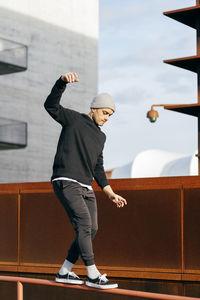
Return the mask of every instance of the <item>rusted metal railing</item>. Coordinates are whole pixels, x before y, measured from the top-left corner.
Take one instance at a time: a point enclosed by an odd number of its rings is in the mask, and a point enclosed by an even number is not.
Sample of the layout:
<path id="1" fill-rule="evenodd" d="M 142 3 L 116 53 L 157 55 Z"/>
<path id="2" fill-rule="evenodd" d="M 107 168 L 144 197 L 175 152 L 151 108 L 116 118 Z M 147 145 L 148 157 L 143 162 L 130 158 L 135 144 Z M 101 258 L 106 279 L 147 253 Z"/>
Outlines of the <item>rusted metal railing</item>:
<path id="1" fill-rule="evenodd" d="M 107 290 L 91 288 L 83 285 L 71 285 L 67 284 L 57 283 L 55 281 L 43 279 L 28 278 L 22 277 L 0 276 L 0 281 L 12 282 L 16 282 L 17 284 L 17 300 L 23 300 L 23 283 L 32 284 L 51 286 L 58 287 L 70 288 L 78 290 L 96 292 L 115 294 L 126 296 L 136 297 L 146 299 L 172 300 L 196 300 L 200 299 L 200 298 L 192 297 L 180 296 L 163 294 L 147 292 L 137 291 L 133 290 L 119 289 L 109 289 Z"/>

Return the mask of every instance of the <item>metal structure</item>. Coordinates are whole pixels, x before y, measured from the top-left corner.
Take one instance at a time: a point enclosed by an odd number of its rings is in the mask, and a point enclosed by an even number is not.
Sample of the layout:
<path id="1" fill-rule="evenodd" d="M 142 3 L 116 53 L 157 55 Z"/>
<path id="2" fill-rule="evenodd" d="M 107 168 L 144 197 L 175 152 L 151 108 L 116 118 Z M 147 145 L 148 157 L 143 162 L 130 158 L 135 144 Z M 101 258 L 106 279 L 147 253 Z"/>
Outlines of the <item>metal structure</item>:
<path id="1" fill-rule="evenodd" d="M 28 59 L 27 58 L 28 50 L 27 46 L 23 45 L 23 44 L 12 41 L 2 38 L 0 38 L 0 75 L 3 75 L 27 70 L 27 63 Z"/>
<path id="2" fill-rule="evenodd" d="M 120 289 L 109 289 L 107 290 L 90 288 L 90 287 L 78 285 L 71 285 L 67 284 L 57 283 L 54 281 L 42 279 L 28 278 L 22 277 L 0 276 L 0 281 L 15 282 L 17 283 L 17 300 L 23 300 L 23 283 L 30 284 L 44 285 L 49 286 L 60 287 L 79 290 L 86 291 L 101 293 L 105 293 L 124 296 L 135 297 L 145 299 L 149 299 L 170 300 L 198 300 L 199 298 L 180 296 L 164 294 L 153 293 L 149 292 L 145 292 L 132 290 Z"/>
<path id="3" fill-rule="evenodd" d="M 168 60 L 165 60 L 164 62 L 197 73 L 197 82 L 198 100 L 198 104 L 178 105 L 168 105 L 163 108 L 175 111 L 194 116 L 198 118 L 198 154 L 197 152 L 199 174 L 200 176 L 200 0 L 196 0 L 196 6 L 177 10 L 173 11 L 166 12 L 163 14 L 171 18 L 195 29 L 196 29 L 197 43 L 197 47 L 196 56 L 193 56 Z"/>
<path id="4" fill-rule="evenodd" d="M 27 58 L 28 50 L 27 46 L 20 43 L 17 43 L 8 39 L 0 38 L 0 75 L 4 75 L 23 71 L 27 70 L 27 63 L 28 59 Z M 16 149 L 23 148 L 27 146 L 27 123 L 15 120 L 7 119 L 0 116 L 0 150 Z"/>
<path id="5" fill-rule="evenodd" d="M 23 148 L 27 146 L 27 123 L 25 122 L 3 118 L 0 117 L 0 150 L 16 149 Z"/>
<path id="6" fill-rule="evenodd" d="M 198 158 L 198 162 L 199 176 L 200 174 L 200 0 L 196 0 L 196 6 L 181 9 L 165 12 L 164 11 L 164 15 L 193 28 L 196 29 L 197 35 L 197 51 L 196 56 L 192 56 L 186 57 L 167 60 L 163 62 L 169 64 L 197 73 L 197 80 L 198 102 L 191 104 L 182 104 L 176 105 L 156 104 L 152 105 L 150 113 L 149 111 L 147 117 L 152 118 L 150 121 L 155 123 L 155 119 L 153 119 L 158 117 L 158 113 L 153 109 L 154 106 L 162 106 L 166 109 L 194 116 L 198 118 L 198 154 L 196 155 Z"/>
<path id="7" fill-rule="evenodd" d="M 183 294 L 187 292 L 187 286 L 185 282 L 200 281 L 200 261 L 199 257 L 200 241 L 200 220 L 199 216 L 200 206 L 200 184 L 198 176 L 182 176 L 178 177 L 139 178 L 129 179 L 113 179 L 109 181 L 112 187 L 128 201 L 128 206 L 122 210 L 115 212 L 115 208 L 94 181 L 93 188 L 98 200 L 99 229 L 94 241 L 95 260 L 101 273 L 106 273 L 115 278 L 132 278 L 163 280 L 172 280 L 174 284 L 184 286 Z M 50 182 L 28 182 L 24 183 L 16 183 L 0 184 L 0 241 L 0 272 L 6 272 L 13 275 L 17 273 L 23 274 L 27 273 L 33 277 L 39 274 L 56 274 L 62 262 L 68 245 L 74 238 L 74 233 L 66 216 L 54 193 Z M 86 269 L 80 260 L 74 267 L 74 271 L 81 275 L 86 275 Z M 166 293 L 165 285 L 156 287 L 157 292 Z M 115 226 L 120 222 L 123 226 Z M 200 297 L 199 291 L 195 296 Z M 102 240 L 105 245 L 102 249 Z M 171 288 L 167 291 L 173 292 Z"/>

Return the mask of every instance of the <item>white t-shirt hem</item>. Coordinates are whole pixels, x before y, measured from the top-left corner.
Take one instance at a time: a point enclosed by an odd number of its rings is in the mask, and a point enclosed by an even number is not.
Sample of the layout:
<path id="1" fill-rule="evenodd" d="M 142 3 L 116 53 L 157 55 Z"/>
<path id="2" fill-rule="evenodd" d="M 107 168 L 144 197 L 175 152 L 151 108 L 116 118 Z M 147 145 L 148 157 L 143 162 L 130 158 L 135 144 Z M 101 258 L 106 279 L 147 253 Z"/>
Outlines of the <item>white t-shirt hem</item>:
<path id="1" fill-rule="evenodd" d="M 81 183 L 78 181 L 77 180 L 65 177 L 57 177 L 59 178 L 55 178 L 51 181 L 64 180 L 75 182 L 79 184 L 84 187 L 88 188 L 89 190 L 93 190 L 92 186 L 90 185 L 88 185 Z"/>

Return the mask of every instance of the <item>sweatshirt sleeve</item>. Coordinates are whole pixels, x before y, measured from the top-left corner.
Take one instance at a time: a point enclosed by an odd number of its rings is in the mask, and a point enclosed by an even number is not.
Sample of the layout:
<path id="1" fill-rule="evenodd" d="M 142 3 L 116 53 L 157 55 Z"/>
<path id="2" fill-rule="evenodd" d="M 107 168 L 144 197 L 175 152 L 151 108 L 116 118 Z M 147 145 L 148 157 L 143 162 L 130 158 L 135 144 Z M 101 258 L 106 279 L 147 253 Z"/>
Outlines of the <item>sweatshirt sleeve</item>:
<path id="1" fill-rule="evenodd" d="M 103 153 L 101 153 L 98 158 L 97 161 L 97 163 L 94 170 L 94 179 L 95 179 L 97 183 L 101 188 L 102 190 L 105 186 L 109 185 L 108 180 L 107 180 L 103 165 Z"/>
<path id="2" fill-rule="evenodd" d="M 66 88 L 66 84 L 60 77 L 56 82 L 46 100 L 44 104 L 44 106 L 47 111 L 54 120 L 55 120 L 63 126 L 73 122 L 74 119 L 79 116 L 79 113 L 73 110 L 65 108 L 61 105 L 60 106 L 60 102 L 62 95 Z"/>

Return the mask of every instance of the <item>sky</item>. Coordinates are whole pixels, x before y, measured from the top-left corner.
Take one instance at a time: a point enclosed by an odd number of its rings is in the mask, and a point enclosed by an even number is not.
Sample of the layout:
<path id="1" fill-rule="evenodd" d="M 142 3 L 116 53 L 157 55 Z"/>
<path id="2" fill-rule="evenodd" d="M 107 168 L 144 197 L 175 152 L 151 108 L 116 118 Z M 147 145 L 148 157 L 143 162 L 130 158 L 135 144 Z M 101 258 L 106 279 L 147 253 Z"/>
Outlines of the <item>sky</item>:
<path id="1" fill-rule="evenodd" d="M 144 1 L 138 0 L 99 0 L 99 87 L 99 93 L 104 92 L 110 93 L 114 97 L 117 109 L 115 113 L 102 129 L 106 134 L 107 138 L 104 150 L 104 164 L 106 170 L 124 165 L 134 160 L 137 154 L 148 149 L 158 149 L 167 151 L 192 155 L 197 151 L 197 118 L 183 114 L 165 110 L 161 107 L 157 109 L 159 113 L 159 117 L 156 123 L 150 123 L 146 116 L 147 111 L 150 110 L 152 104 L 182 104 L 197 103 L 197 77 L 195 73 L 163 63 L 163 60 L 196 55 L 196 30 L 163 15 L 163 12 L 196 5 L 196 0 L 148 0 Z"/>

